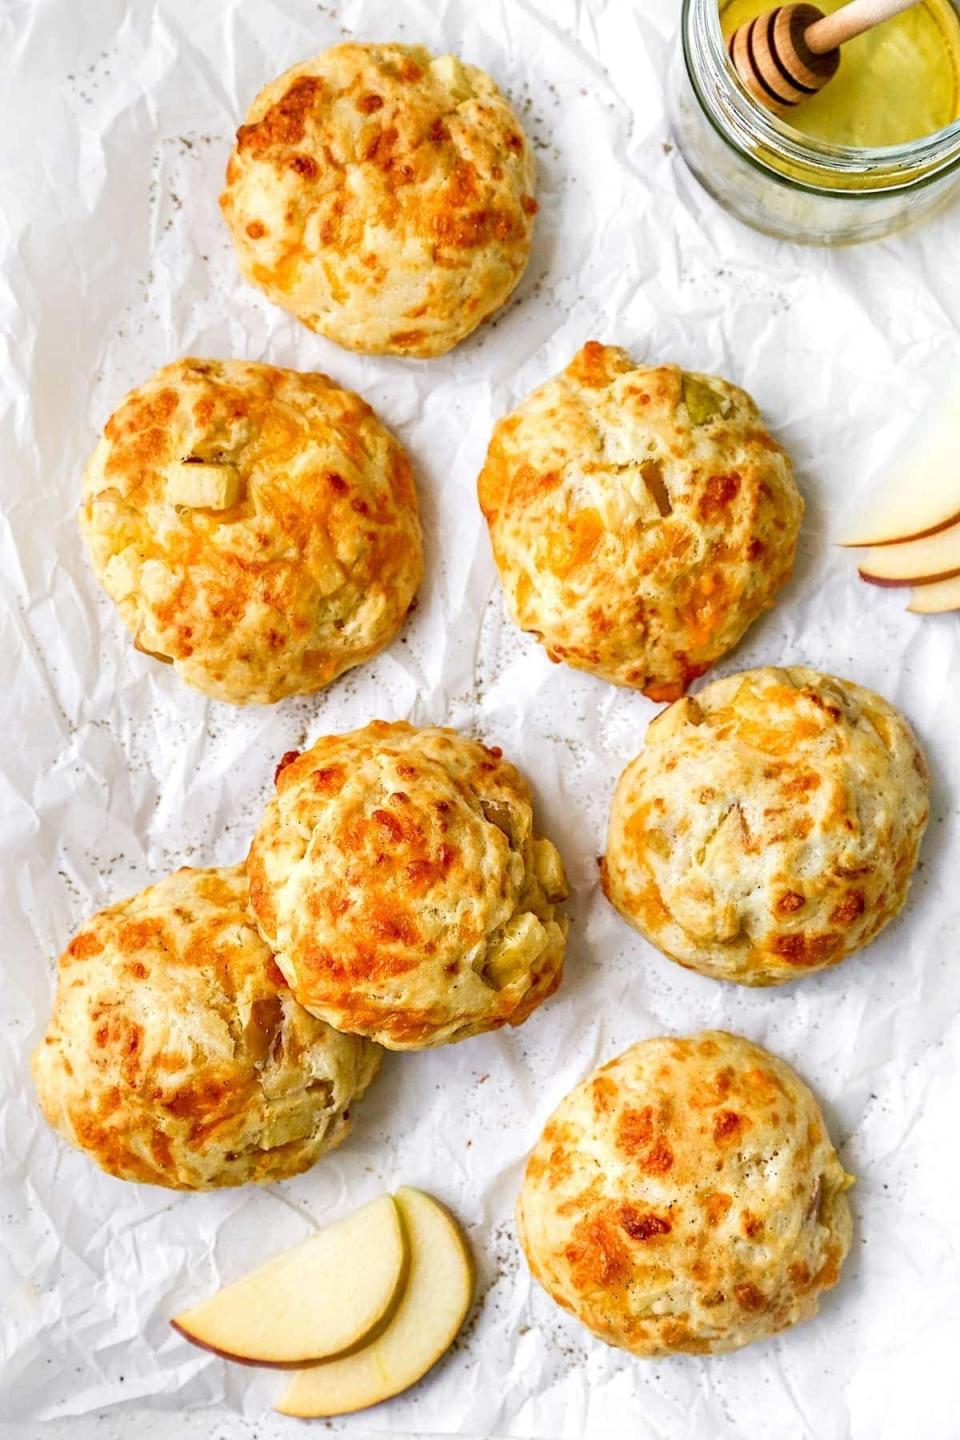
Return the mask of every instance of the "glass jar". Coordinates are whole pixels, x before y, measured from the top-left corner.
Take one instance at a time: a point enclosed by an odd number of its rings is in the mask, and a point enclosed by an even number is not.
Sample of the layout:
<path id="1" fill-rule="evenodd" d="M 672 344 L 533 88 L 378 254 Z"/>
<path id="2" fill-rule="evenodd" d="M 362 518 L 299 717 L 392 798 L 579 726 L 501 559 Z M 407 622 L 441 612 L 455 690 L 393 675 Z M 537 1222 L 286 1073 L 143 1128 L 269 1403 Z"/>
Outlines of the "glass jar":
<path id="1" fill-rule="evenodd" d="M 703 186 L 725 207 L 754 228 L 783 239 L 810 244 L 849 244 L 892 232 L 948 203 L 960 187 L 960 120 L 922 139 L 901 145 L 871 149 L 832 144 L 798 132 L 754 100 L 739 81 L 728 58 L 721 30 L 717 0 L 683 0 L 680 37 L 667 81 L 670 125 L 683 156 Z"/>

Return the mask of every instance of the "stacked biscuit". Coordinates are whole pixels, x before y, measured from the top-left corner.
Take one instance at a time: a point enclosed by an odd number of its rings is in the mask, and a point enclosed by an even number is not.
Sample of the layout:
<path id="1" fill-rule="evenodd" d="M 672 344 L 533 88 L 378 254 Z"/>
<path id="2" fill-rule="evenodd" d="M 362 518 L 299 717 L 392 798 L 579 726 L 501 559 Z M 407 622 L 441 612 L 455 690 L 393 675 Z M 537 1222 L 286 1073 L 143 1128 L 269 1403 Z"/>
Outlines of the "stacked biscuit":
<path id="1" fill-rule="evenodd" d="M 602 887 L 619 913 L 665 955 L 708 976 L 750 985 L 775 985 L 836 964 L 875 937 L 904 904 L 929 810 L 925 761 L 905 718 L 872 691 L 804 667 L 758 669 L 715 681 L 691 698 L 686 688 L 737 644 L 790 578 L 803 507 L 790 460 L 744 392 L 721 378 L 635 361 L 623 349 L 592 342 L 496 426 L 477 488 L 510 613 L 555 659 L 667 703 L 613 795 Z M 115 1176 L 188 1189 L 276 1179 L 302 1170 L 346 1136 L 351 1108 L 377 1072 L 382 1051 L 442 1045 L 526 1019 L 560 984 L 566 936 L 564 866 L 554 845 L 535 832 L 530 787 L 500 751 L 449 730 L 376 722 L 285 757 L 244 866 L 182 871 L 92 918 L 61 956 L 55 1015 L 33 1061 L 42 1107 L 53 1124 Z M 81 524 L 95 571 L 141 649 L 214 698 L 244 705 L 315 692 L 391 643 L 413 605 L 423 566 L 412 463 L 365 402 L 325 377 L 245 362 L 186 359 L 168 366 L 122 401 L 86 469 Z M 850 1246 L 849 1184 L 811 1092 L 785 1064 L 742 1038 L 711 1033 L 643 1042 L 594 1073 L 558 1107 L 529 1161 L 519 1207 L 521 1239 L 540 1283 L 604 1339 L 641 1354 L 730 1350 L 814 1314 Z M 285 74 L 260 93 L 237 137 L 221 202 L 245 276 L 310 327 L 352 349 L 417 357 L 442 355 L 503 304 L 525 270 L 536 207 L 531 149 L 512 110 L 483 71 L 414 47 L 341 45 Z"/>
<path id="2" fill-rule="evenodd" d="M 376 722 L 361 730 L 322 739 L 303 755 L 285 757 L 245 867 L 211 871 L 183 869 L 140 894 L 93 916 L 61 956 L 57 997 L 50 1027 L 33 1060 L 41 1106 L 51 1123 L 116 1176 L 191 1190 L 297 1174 L 346 1137 L 351 1108 L 380 1068 L 381 1046 L 403 1051 L 439 1045 L 523 1020 L 557 987 L 562 971 L 567 927 L 555 908 L 567 896 L 562 862 L 550 841 L 535 834 L 529 788 L 520 773 L 497 752 L 453 731 Z"/>

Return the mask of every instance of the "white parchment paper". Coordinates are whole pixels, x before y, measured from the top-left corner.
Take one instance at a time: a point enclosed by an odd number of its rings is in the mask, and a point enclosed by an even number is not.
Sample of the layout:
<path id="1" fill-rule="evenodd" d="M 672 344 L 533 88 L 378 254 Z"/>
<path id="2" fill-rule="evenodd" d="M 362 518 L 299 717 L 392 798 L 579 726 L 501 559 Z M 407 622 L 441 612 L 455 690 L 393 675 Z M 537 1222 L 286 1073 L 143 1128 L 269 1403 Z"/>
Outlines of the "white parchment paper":
<path id="1" fill-rule="evenodd" d="M 3 884 L 1 1420 L 13 1436 L 287 1436 L 305 1432 L 269 1414 L 283 1378 L 227 1365 L 179 1340 L 166 1323 L 178 1308 L 382 1188 L 408 1182 L 440 1193 L 468 1225 L 480 1267 L 480 1302 L 457 1348 L 416 1391 L 335 1430 L 521 1436 L 860 1440 L 960 1435 L 956 1358 L 960 1337 L 958 1194 L 960 847 L 960 617 L 909 618 L 902 594 L 866 588 L 834 541 L 919 405 L 960 367 L 960 217 L 956 210 L 906 237 L 835 253 L 788 247 L 742 229 L 699 190 L 665 134 L 663 84 L 678 0 L 182 0 L 0 0 L 2 205 L 0 211 L 3 474 L 0 804 Z M 777 607 L 718 672 L 764 663 L 808 663 L 876 688 L 906 711 L 930 753 L 933 817 L 907 912 L 869 950 L 835 971 L 774 992 L 750 993 L 680 971 L 629 931 L 598 894 L 596 861 L 615 777 L 638 748 L 654 707 L 639 696 L 557 666 L 506 622 L 473 487 L 493 422 L 591 337 L 624 344 L 636 355 L 723 373 L 749 388 L 796 459 L 808 506 L 795 577 Z M 290 1184 L 192 1196 L 113 1181 L 59 1141 L 39 1118 L 26 1059 L 46 1023 L 54 959 L 84 915 L 183 864 L 233 863 L 243 855 L 281 752 L 377 716 L 456 724 L 500 745 L 535 781 L 542 825 L 563 850 L 574 892 L 567 981 L 523 1029 L 420 1055 L 390 1057 L 343 1149 Z M 420 611 L 392 650 L 323 695 L 247 712 L 208 702 L 134 650 L 86 565 L 75 524 L 82 461 L 123 392 L 181 354 L 246 357 L 325 371 L 362 392 L 402 437 L 417 465 L 429 553 Z M 594 1065 L 644 1035 L 709 1026 L 737 1028 L 794 1062 L 821 1097 L 855 1187 L 856 1240 L 841 1282 L 815 1323 L 729 1357 L 639 1362 L 594 1340 L 532 1285 L 515 1244 L 512 1211 L 524 1158 L 552 1107 Z M 529 273 L 500 319 L 440 362 L 405 362 L 353 356 L 312 335 L 240 282 L 216 202 L 232 135 L 259 85 L 293 62 L 346 36 L 420 41 L 486 66 L 512 98 L 538 149 L 541 211 Z"/>

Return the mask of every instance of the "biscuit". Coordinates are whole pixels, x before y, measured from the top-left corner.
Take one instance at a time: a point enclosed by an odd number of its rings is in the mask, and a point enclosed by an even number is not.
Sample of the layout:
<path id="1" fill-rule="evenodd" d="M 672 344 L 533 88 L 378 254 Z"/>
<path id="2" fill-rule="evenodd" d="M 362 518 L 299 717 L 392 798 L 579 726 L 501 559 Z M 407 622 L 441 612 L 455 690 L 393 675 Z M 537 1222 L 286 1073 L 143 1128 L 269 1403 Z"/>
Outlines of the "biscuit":
<path id="1" fill-rule="evenodd" d="M 676 366 L 639 367 L 623 349 L 589 342 L 560 375 L 538 388 L 495 427 L 478 488 L 509 610 L 517 625 L 540 638 L 552 659 L 638 689 L 654 700 L 671 700 L 739 641 L 745 630 L 770 604 L 791 573 L 803 505 L 786 452 L 770 437 L 750 396 L 721 378 L 684 372 Z"/>
<path id="2" fill-rule="evenodd" d="M 245 871 L 243 866 L 216 870 L 182 869 L 139 894 L 99 912 L 84 925 L 60 958 L 55 1004 L 47 1033 L 32 1055 L 33 1074 L 43 1114 L 59 1133 L 117 1178 L 188 1190 L 273 1181 L 302 1172 L 343 1140 L 350 1130 L 349 1109 L 378 1072 L 382 1051 L 360 1038 L 339 1034 L 296 1004 L 250 915 Z"/>
<path id="3" fill-rule="evenodd" d="M 265 703 L 318 690 L 383 649 L 397 634 L 422 578 L 421 539 L 412 470 L 404 451 L 361 398 L 321 376 L 239 361 L 184 359 L 166 367 L 122 401 L 86 467 L 80 524 L 96 575 L 117 606 L 139 649 L 171 662 L 184 680 L 210 696 L 237 704 Z"/>
<path id="4" fill-rule="evenodd" d="M 233 237 L 242 275 L 306 325 L 351 350 L 422 357 L 440 356 L 468 335 L 505 302 L 524 272 L 532 243 L 535 170 L 532 150 L 514 113 L 488 74 L 451 56 L 434 57 L 422 46 L 340 44 L 287 71 L 260 91 L 237 135 L 220 204 Z"/>
<path id="5" fill-rule="evenodd" d="M 874 938 L 903 906 L 928 817 L 928 777 L 925 761 L 909 725 L 896 709 L 868 689 L 805 668 L 757 669 L 721 679 L 664 710 L 649 726 L 643 752 L 624 769 L 612 803 L 603 878 L 605 892 L 623 916 L 665 955 L 704 974 L 749 985 L 775 985 L 833 965 Z"/>
<path id="6" fill-rule="evenodd" d="M 553 1298 L 603 1340 L 640 1356 L 725 1352 L 768 1337 L 817 1313 L 820 1294 L 836 1283 L 851 1240 L 851 1218 L 845 1191 L 853 1182 L 840 1163 L 813 1095 L 788 1065 L 745 1039 L 722 1032 L 704 1032 L 689 1038 L 655 1038 L 635 1045 L 599 1069 L 565 1098 L 550 1118 L 529 1160 L 518 1203 L 519 1236 L 534 1276 Z"/>
<path id="7" fill-rule="evenodd" d="M 524 778 L 499 752 L 450 730 L 375 722 L 358 731 L 322 738 L 301 756 L 286 755 L 278 768 L 277 787 L 253 842 L 248 862 L 252 903 L 263 935 L 301 1004 L 339 1029 L 367 1036 L 396 1051 L 444 1044 L 525 1019 L 560 983 L 567 927 L 554 908 L 567 896 L 562 861 L 551 842 L 534 834 L 531 794 Z"/>

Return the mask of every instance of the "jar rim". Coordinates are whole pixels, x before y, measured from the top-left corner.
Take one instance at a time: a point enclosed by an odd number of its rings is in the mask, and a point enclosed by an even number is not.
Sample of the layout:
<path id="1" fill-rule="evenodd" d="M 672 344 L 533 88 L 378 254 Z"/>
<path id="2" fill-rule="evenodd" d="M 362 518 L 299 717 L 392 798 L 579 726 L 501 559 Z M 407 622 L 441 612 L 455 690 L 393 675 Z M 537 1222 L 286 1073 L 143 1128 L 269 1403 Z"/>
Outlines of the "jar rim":
<path id="1" fill-rule="evenodd" d="M 887 147 L 862 147 L 842 145 L 803 135 L 752 99 L 729 60 L 720 25 L 718 0 L 682 0 L 681 35 L 683 56 L 691 87 L 703 113 L 722 140 L 759 171 L 800 192 L 867 200 L 898 190 L 917 189 L 939 180 L 960 166 L 960 118 L 929 136 Z M 757 145 L 814 175 L 844 177 L 850 185 L 831 184 L 786 173 L 754 152 Z M 702 67 L 694 63 L 691 42 L 691 25 L 697 25 L 699 38 L 704 42 L 712 78 L 724 86 L 711 97 L 704 90 Z"/>

